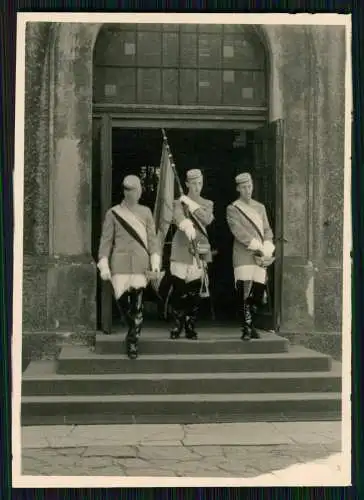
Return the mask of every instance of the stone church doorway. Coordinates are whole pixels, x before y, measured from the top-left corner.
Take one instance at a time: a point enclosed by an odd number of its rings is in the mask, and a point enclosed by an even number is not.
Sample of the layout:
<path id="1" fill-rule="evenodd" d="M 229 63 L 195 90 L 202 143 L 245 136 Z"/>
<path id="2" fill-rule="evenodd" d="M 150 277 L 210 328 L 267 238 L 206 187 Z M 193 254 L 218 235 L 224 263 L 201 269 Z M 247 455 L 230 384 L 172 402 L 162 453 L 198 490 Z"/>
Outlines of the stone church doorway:
<path id="1" fill-rule="evenodd" d="M 168 129 L 168 137 L 180 178 L 184 182 L 186 171 L 190 168 L 200 168 L 204 173 L 204 184 L 203 195 L 215 202 L 215 220 L 209 229 L 210 238 L 215 254 L 213 262 L 210 267 L 211 299 L 204 302 L 201 319 L 207 321 L 213 320 L 223 323 L 235 320 L 235 298 L 232 265 L 232 237 L 226 223 L 226 206 L 236 198 L 234 178 L 241 171 L 250 171 L 255 182 L 255 198 L 266 205 L 269 219 L 275 232 L 279 231 L 275 198 L 276 184 L 276 170 L 271 157 L 263 157 L 273 153 L 266 138 L 259 136 L 270 127 L 256 131 L 205 129 Z M 141 201 L 153 210 L 155 201 L 162 144 L 161 130 L 157 128 L 152 129 L 132 128 L 126 129 L 117 127 L 112 129 L 111 140 L 111 169 L 107 186 L 103 186 L 102 162 L 94 162 L 93 171 L 93 204 L 93 252 L 96 259 L 102 223 L 102 215 L 111 206 L 121 201 L 121 185 L 125 175 L 132 174 L 140 176 L 143 184 L 143 193 Z M 270 272 L 270 285 L 264 321 L 274 326 L 274 311 L 276 298 L 274 268 Z M 152 322 L 161 320 L 158 299 L 152 290 L 146 292 L 147 306 L 147 314 Z M 118 329 L 119 317 L 116 306 L 111 299 L 107 324 L 112 324 L 114 329 Z M 168 235 L 164 251 L 164 265 L 168 268 L 169 262 L 170 243 L 173 233 L 172 227 Z M 101 207 L 102 191 L 109 193 L 109 205 Z M 105 300 L 101 297 L 99 289 L 99 306 L 106 308 Z M 101 321 L 102 315 L 99 309 L 99 328 L 102 328 Z M 271 145 L 277 144 L 275 136 Z M 105 156 L 105 152 L 100 151 L 100 157 Z"/>
<path id="2" fill-rule="evenodd" d="M 221 323 L 235 320 L 235 300 L 232 265 L 232 238 L 225 220 L 226 207 L 236 196 L 234 178 L 239 172 L 250 171 L 255 181 L 255 198 L 266 205 L 269 218 L 276 236 L 277 252 L 282 251 L 280 243 L 282 208 L 281 164 L 282 160 L 283 133 L 282 122 L 268 123 L 267 63 L 264 48 L 254 30 L 246 26 L 198 25 L 104 25 L 96 42 L 94 55 L 93 158 L 93 253 L 96 260 L 103 216 L 108 208 L 120 201 L 121 181 L 126 174 L 133 173 L 144 178 L 143 202 L 153 210 L 157 178 L 155 174 L 160 162 L 162 143 L 161 127 L 166 128 L 178 171 L 183 180 L 187 169 L 197 167 L 204 171 L 205 181 L 203 195 L 215 202 L 215 222 L 210 228 L 210 236 L 216 254 L 210 269 L 211 301 L 205 301 L 201 319 L 210 322 L 212 318 Z M 281 273 L 279 260 L 270 271 L 268 302 L 262 316 L 262 327 L 279 329 L 280 311 Z M 99 283 L 97 300 L 98 310 L 98 328 L 105 331 L 118 329 L 119 315 L 112 298 L 110 285 Z M 150 290 L 146 294 L 148 322 L 159 321 L 157 297 Z M 165 247 L 165 265 L 168 265 L 171 233 Z"/>

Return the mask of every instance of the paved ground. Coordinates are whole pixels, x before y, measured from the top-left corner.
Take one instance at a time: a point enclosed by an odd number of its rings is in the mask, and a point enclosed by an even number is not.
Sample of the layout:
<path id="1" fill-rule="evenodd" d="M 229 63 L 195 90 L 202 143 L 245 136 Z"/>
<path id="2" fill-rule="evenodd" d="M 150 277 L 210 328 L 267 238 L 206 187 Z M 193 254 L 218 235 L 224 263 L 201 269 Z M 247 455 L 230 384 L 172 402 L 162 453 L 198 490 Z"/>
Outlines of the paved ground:
<path id="1" fill-rule="evenodd" d="M 34 476 L 114 476 L 223 477 L 256 478 L 273 474 L 284 481 L 284 470 L 292 477 L 291 467 L 301 464 L 300 478 L 306 473 L 301 465 L 315 461 L 316 473 L 339 477 L 343 465 L 341 451 L 341 426 L 339 422 L 258 423 L 191 425 L 152 425 L 62 426 L 27 427 L 22 429 L 22 474 Z"/>

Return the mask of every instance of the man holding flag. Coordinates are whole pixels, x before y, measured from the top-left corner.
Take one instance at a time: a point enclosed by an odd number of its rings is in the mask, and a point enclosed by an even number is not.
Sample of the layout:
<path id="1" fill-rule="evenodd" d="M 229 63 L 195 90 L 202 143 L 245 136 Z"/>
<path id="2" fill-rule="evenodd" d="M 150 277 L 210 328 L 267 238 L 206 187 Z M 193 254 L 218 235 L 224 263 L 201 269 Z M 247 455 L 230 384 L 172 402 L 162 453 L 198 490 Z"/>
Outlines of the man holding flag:
<path id="1" fill-rule="evenodd" d="M 161 162 L 160 177 L 154 214 L 158 237 L 162 249 L 165 238 L 171 224 L 175 223 L 176 231 L 172 243 L 170 270 L 170 276 L 166 276 L 166 280 L 170 281 L 166 302 L 171 308 L 174 321 L 174 327 L 171 332 L 171 339 L 178 339 L 184 328 L 187 339 L 197 339 L 195 324 L 197 318 L 203 287 L 208 287 L 207 264 L 212 258 L 206 227 L 214 221 L 213 210 L 213 202 L 200 197 L 203 184 L 203 176 L 199 169 L 188 170 L 186 182 L 188 190 L 187 196 L 183 194 L 183 190 L 173 163 L 166 136 L 163 129 L 164 141 Z M 179 186 L 180 196 L 178 200 L 174 201 L 175 195 L 174 190 L 176 180 Z"/>

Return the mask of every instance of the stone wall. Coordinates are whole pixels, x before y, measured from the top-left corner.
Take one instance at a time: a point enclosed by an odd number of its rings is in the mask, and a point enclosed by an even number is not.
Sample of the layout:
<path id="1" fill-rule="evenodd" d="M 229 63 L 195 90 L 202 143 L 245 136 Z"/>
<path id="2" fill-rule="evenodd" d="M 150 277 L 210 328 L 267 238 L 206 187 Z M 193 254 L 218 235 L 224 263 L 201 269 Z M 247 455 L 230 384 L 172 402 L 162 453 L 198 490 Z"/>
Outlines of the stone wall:
<path id="1" fill-rule="evenodd" d="M 91 255 L 91 158 L 92 143 L 91 137 L 92 117 L 92 36 L 88 40 L 89 30 L 87 24 L 82 32 L 82 25 L 73 24 L 60 31 L 56 24 L 40 23 L 29 23 L 27 27 L 26 59 L 25 186 L 23 308 L 23 331 L 65 331 L 94 330 L 96 325 L 96 270 Z"/>
<path id="2" fill-rule="evenodd" d="M 46 329 L 47 307 L 47 265 L 49 225 L 49 77 L 50 68 L 49 61 L 49 54 L 51 27 L 50 23 L 27 23 L 26 30 L 25 59 L 25 97 L 24 192 L 24 228 L 23 305 L 23 330 L 42 330 Z"/>
<path id="3" fill-rule="evenodd" d="M 315 328 L 318 332 L 333 331 L 341 331 L 342 311 L 342 284 L 343 212 L 344 176 L 345 76 L 345 32 L 342 27 L 328 26 L 314 29 L 314 39 L 317 62 L 317 69 L 315 76 L 317 91 L 317 120 L 315 136 L 314 218 L 313 223 L 315 272 Z"/>
<path id="4" fill-rule="evenodd" d="M 49 209 L 48 200 L 49 194 L 48 190 L 49 162 L 49 139 L 48 135 L 49 123 L 49 43 L 51 28 L 51 23 L 27 23 L 26 29 L 25 60 L 25 162 L 24 177 L 25 181 L 24 188 L 24 253 L 29 254 L 44 255 L 48 253 L 48 215 Z"/>
<path id="5" fill-rule="evenodd" d="M 275 112 L 273 118 L 283 118 L 285 125 L 284 179 L 284 236 L 287 241 L 284 245 L 282 313 L 282 331 L 300 333 L 315 332 L 341 332 L 342 272 L 343 187 L 344 141 L 344 105 L 345 31 L 343 27 L 267 26 L 266 30 L 273 49 L 271 56 L 275 78 L 271 95 L 280 99 L 279 113 Z"/>

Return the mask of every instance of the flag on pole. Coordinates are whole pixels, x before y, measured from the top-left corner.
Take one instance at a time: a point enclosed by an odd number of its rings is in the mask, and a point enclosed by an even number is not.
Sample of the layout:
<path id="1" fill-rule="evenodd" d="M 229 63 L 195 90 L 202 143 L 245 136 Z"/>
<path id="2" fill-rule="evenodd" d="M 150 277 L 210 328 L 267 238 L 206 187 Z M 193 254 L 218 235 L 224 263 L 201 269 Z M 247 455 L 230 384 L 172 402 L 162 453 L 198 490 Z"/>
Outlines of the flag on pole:
<path id="1" fill-rule="evenodd" d="M 168 231 L 172 222 L 173 212 L 173 207 L 175 182 L 173 169 L 172 169 L 167 149 L 165 144 L 163 144 L 160 166 L 160 172 L 155 205 L 154 210 L 154 217 L 157 235 L 161 251 L 162 251 Z"/>

